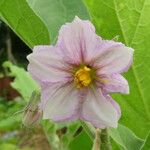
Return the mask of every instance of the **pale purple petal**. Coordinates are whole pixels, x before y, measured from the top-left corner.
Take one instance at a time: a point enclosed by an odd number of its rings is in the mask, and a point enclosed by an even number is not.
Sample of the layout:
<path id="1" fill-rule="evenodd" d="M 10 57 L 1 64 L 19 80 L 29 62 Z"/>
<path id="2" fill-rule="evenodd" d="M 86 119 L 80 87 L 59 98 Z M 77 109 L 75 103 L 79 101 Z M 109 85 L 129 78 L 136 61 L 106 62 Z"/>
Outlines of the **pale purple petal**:
<path id="1" fill-rule="evenodd" d="M 111 100 L 110 102 L 110 98 L 108 101 L 107 97 L 102 94 L 100 89 L 96 89 L 93 91 L 89 91 L 85 100 L 83 103 L 82 109 L 81 112 L 81 119 L 91 122 L 94 126 L 99 128 L 112 127 L 117 127 L 118 123 L 118 121 L 120 114 L 118 112 L 118 106 L 116 109 L 116 105 L 114 105 Z"/>
<path id="2" fill-rule="evenodd" d="M 62 26 L 59 32 L 57 46 L 61 47 L 64 54 L 67 59 L 68 57 L 68 60 L 72 60 L 74 64 L 78 64 L 83 62 L 87 60 L 88 54 L 86 53 L 90 52 L 95 49 L 97 43 L 99 43 L 96 41 L 101 41 L 100 37 L 98 37 L 95 33 L 95 29 L 91 22 L 82 20 L 77 17 L 75 17 L 74 21 L 71 23 L 67 23 L 67 24 Z"/>
<path id="3" fill-rule="evenodd" d="M 120 44 L 116 42 L 113 42 L 117 44 L 109 47 L 109 43 L 107 48 L 95 59 L 95 64 L 99 69 L 99 74 L 104 74 L 121 73 L 127 71 L 130 66 L 132 62 L 133 56 L 133 49 L 122 44 Z"/>
<path id="4" fill-rule="evenodd" d="M 59 49 L 53 46 L 35 46 L 32 53 L 29 55 L 27 57 L 29 61 L 28 69 L 29 73 L 33 76 L 34 79 L 38 81 L 40 85 L 44 83 L 42 82 L 47 82 L 51 81 L 52 82 L 57 81 L 61 81 L 70 77 L 70 73 L 68 72 L 70 68 L 69 67 L 63 60 L 63 58 Z"/>
<path id="5" fill-rule="evenodd" d="M 65 121 L 69 120 L 76 120 L 78 117 L 79 99 L 79 94 L 77 90 L 73 88 L 75 87 L 74 86 L 68 83 L 62 85 L 62 83 L 54 83 L 50 85 L 52 86 L 45 87 L 42 91 L 41 100 L 42 98 L 41 106 L 40 106 L 43 111 L 43 118 L 46 119 L 50 119 L 57 122 Z"/>
<path id="6" fill-rule="evenodd" d="M 101 60 L 101 59 L 105 53 L 111 49 L 111 48 L 116 47 L 123 46 L 123 44 L 119 42 L 117 42 L 110 40 L 103 40 L 101 39 L 94 41 L 98 43 L 95 43 L 95 45 L 94 49 L 91 50 L 91 49 L 88 51 L 86 59 L 88 62 L 93 63 L 95 60 L 96 65 L 99 65 L 99 60 Z"/>
<path id="7" fill-rule="evenodd" d="M 129 86 L 127 81 L 122 75 L 118 74 L 114 74 L 110 75 L 107 75 L 104 79 L 105 82 L 104 83 L 100 83 L 99 86 L 107 93 L 112 93 L 110 92 L 117 93 L 117 92 L 122 93 L 129 94 Z M 101 80 L 103 80 L 102 78 Z"/>
<path id="8" fill-rule="evenodd" d="M 119 104 L 114 100 L 113 100 L 111 96 L 107 94 L 106 96 L 104 93 L 104 96 L 106 99 L 107 100 L 113 105 L 116 110 L 118 114 L 118 121 L 121 116 L 121 112 Z"/>

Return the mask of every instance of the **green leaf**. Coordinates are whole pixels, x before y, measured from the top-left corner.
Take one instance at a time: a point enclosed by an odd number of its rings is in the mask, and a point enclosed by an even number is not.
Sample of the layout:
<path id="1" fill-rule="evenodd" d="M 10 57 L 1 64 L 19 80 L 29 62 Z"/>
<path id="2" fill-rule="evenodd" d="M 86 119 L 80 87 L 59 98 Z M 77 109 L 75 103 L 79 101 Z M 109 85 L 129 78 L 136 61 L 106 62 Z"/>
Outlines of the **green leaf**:
<path id="1" fill-rule="evenodd" d="M 17 90 L 26 101 L 29 101 L 29 99 L 31 95 L 34 90 L 39 90 L 39 86 L 37 84 L 32 78 L 28 72 L 23 69 L 25 68 L 21 68 L 16 66 L 9 62 L 6 62 L 3 64 L 4 68 L 9 68 L 10 70 L 10 75 L 13 77 L 15 77 L 14 81 L 11 84 L 12 87 Z"/>
<path id="2" fill-rule="evenodd" d="M 82 18 L 82 19 L 86 19 L 89 18 L 87 11 L 84 5 L 83 4 L 82 0 L 45 0 L 43 1 L 39 0 L 27 0 L 27 1 L 31 7 L 35 12 L 38 16 L 39 15 L 47 27 L 49 31 L 52 43 L 56 42 L 55 41 L 60 27 L 67 22 L 69 22 L 73 20 L 76 15 Z"/>
<path id="3" fill-rule="evenodd" d="M 150 76 L 149 78 L 150 70 L 149 68 L 150 64 L 149 58 L 150 56 L 150 18 L 150 9 L 149 4 L 150 6 L 150 1 L 148 0 L 104 0 L 106 1 L 100 0 L 84 0 L 90 13 L 91 18 L 96 27 L 97 33 L 104 38 L 111 39 L 117 35 L 119 35 L 119 40 L 131 47 L 135 49 L 134 58 L 134 62 L 131 69 L 126 73 L 126 77 L 129 82 L 130 90 L 130 95 L 124 95 L 118 94 L 114 96 L 117 101 L 121 105 L 122 113 L 121 123 L 130 128 L 137 135 L 142 138 L 145 138 L 149 130 L 150 124 L 150 96 L 149 92 L 150 88 Z"/>
<path id="4" fill-rule="evenodd" d="M 141 150 L 149 150 L 150 148 L 150 131 L 149 133 L 142 148 Z"/>
<path id="5" fill-rule="evenodd" d="M 109 132 L 110 135 L 113 140 L 117 143 L 125 150 L 140 150 L 142 145 L 143 145 L 143 143 L 144 141 L 136 136 L 131 130 L 124 126 L 120 125 L 119 125 L 117 129 L 110 129 Z"/>
<path id="6" fill-rule="evenodd" d="M 75 137 L 74 136 L 76 133 L 77 131 L 78 133 L 78 129 L 81 127 L 80 122 L 76 121 L 74 122 L 68 123 L 67 126 L 67 130 L 65 134 L 61 136 L 63 137 L 60 138 L 60 142 L 62 146 L 63 144 L 63 148 L 67 148 L 70 142 L 74 140 Z"/>
<path id="7" fill-rule="evenodd" d="M 82 150 L 80 149 L 87 150 L 91 150 L 92 148 L 92 144 L 93 144 L 91 140 L 88 135 L 87 135 L 85 131 L 83 131 L 79 134 L 81 135 L 79 135 L 71 142 L 69 146 L 69 150 Z"/>
<path id="8" fill-rule="evenodd" d="M 45 26 L 41 20 L 36 16 L 32 10 L 28 5 L 26 1 L 27 0 L 0 0 L 0 17 L 20 38 L 31 48 L 35 45 L 45 44 L 49 44 L 50 43 L 49 34 L 46 27 Z"/>

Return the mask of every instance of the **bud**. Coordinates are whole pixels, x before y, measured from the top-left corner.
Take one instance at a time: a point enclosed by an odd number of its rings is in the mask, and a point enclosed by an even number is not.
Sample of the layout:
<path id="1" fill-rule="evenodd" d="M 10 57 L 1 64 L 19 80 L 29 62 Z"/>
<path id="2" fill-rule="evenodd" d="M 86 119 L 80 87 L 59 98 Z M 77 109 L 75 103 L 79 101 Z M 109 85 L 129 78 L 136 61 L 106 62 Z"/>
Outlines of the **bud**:
<path id="1" fill-rule="evenodd" d="M 42 117 L 42 112 L 39 107 L 40 95 L 40 93 L 36 91 L 33 91 L 32 96 L 31 94 L 30 100 L 28 104 L 25 109 L 22 122 L 23 122 L 23 126 L 24 125 L 27 127 L 32 127 L 39 123 Z"/>

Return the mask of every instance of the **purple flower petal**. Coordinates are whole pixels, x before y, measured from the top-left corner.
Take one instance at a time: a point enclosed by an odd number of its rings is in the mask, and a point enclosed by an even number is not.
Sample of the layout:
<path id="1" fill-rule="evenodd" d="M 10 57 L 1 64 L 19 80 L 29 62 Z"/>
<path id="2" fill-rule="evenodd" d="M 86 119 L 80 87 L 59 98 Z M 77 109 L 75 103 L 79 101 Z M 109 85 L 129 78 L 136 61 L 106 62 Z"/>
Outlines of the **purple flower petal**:
<path id="1" fill-rule="evenodd" d="M 89 91 L 85 100 L 83 103 L 82 107 L 81 114 L 80 118 L 87 121 L 91 122 L 94 126 L 99 128 L 112 127 L 117 127 L 118 123 L 118 121 L 120 114 L 118 114 L 118 106 L 116 110 L 116 105 L 110 101 L 110 98 L 108 101 L 107 97 L 102 94 L 100 89 L 96 89 L 93 91 L 89 90 Z"/>
<path id="2" fill-rule="evenodd" d="M 44 87 L 46 88 L 42 89 L 41 101 L 42 100 L 41 104 L 41 108 L 43 111 L 43 118 L 46 119 L 50 119 L 57 122 L 70 120 L 74 120 L 78 118 L 79 99 L 79 94 L 77 90 L 73 88 L 75 87 L 74 86 L 68 83 L 62 85 L 62 83 L 54 83 L 50 85 L 52 86 Z"/>
<path id="3" fill-rule="evenodd" d="M 117 44 L 109 47 L 109 44 L 107 49 L 101 53 L 100 54 L 95 60 L 96 65 L 99 67 L 99 71 L 98 74 L 106 74 L 121 73 L 125 71 L 127 71 L 127 70 L 131 64 L 132 63 L 133 53 L 133 49 L 125 46 L 126 45 L 120 44 L 119 46 L 119 43 L 115 42 L 113 42 Z"/>
<path id="4" fill-rule="evenodd" d="M 91 22 L 82 20 L 77 17 L 75 17 L 74 21 L 65 25 L 62 26 L 59 32 L 58 43 L 57 41 L 57 46 L 61 47 L 66 59 L 71 60 L 74 64 L 78 64 L 83 62 L 86 61 L 87 57 L 87 53 L 95 49 L 96 45 L 100 39 L 95 33 L 95 29 Z"/>
<path id="5" fill-rule="evenodd" d="M 122 75 L 118 74 L 111 74 L 113 75 L 108 75 L 107 78 L 103 79 L 107 81 L 105 83 L 101 85 L 101 88 L 107 93 L 111 93 L 111 92 L 115 93 L 113 92 L 117 93 L 117 92 L 129 94 L 129 86 L 127 81 Z"/>
<path id="6" fill-rule="evenodd" d="M 111 41 L 107 40 L 102 40 L 99 36 L 99 40 L 94 41 L 96 42 L 94 49 L 91 50 L 91 49 L 88 51 L 87 56 L 86 58 L 88 62 L 95 62 L 97 66 L 98 65 L 99 65 L 100 60 L 102 59 L 103 55 L 113 47 L 123 46 L 123 44 L 119 42 L 117 42 L 110 40 Z"/>
<path id="7" fill-rule="evenodd" d="M 121 112 L 119 104 L 113 100 L 111 96 L 107 94 L 106 96 L 104 93 L 104 96 L 106 99 L 107 100 L 113 105 L 116 110 L 118 114 L 118 120 L 121 116 Z"/>
<path id="8" fill-rule="evenodd" d="M 53 46 L 35 46 L 32 53 L 27 57 L 29 61 L 28 70 L 33 77 L 34 79 L 38 81 L 41 86 L 43 82 L 47 82 L 52 81 L 50 82 L 58 81 L 62 81 L 65 79 L 69 78 L 71 75 L 67 72 L 70 68 L 69 67 L 63 60 L 63 58 L 59 49 Z"/>

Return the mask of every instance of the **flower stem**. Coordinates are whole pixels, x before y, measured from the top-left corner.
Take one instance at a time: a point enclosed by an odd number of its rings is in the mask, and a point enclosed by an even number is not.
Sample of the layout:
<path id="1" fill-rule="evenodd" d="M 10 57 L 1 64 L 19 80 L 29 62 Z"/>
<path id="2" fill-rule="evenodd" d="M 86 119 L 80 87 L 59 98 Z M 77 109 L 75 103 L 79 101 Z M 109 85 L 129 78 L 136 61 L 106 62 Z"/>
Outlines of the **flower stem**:
<path id="1" fill-rule="evenodd" d="M 95 132 L 95 141 L 94 139 L 92 150 L 102 150 L 100 149 L 101 145 L 100 147 L 101 143 L 100 138 L 100 134 L 101 130 L 100 129 L 96 129 Z"/>
<path id="2" fill-rule="evenodd" d="M 100 144 L 99 142 L 100 146 L 100 150 L 112 150 L 110 139 L 110 137 L 109 137 L 107 129 L 102 129 L 100 133 Z M 89 124 L 81 120 L 80 121 L 80 122 L 83 128 L 86 132 L 92 141 L 96 140 L 95 139 L 95 128 Z"/>
<path id="3" fill-rule="evenodd" d="M 101 131 L 100 137 L 101 141 L 101 150 L 112 150 L 110 139 L 109 135 L 108 134 L 108 130 L 106 129 L 104 129 L 102 130 Z"/>

